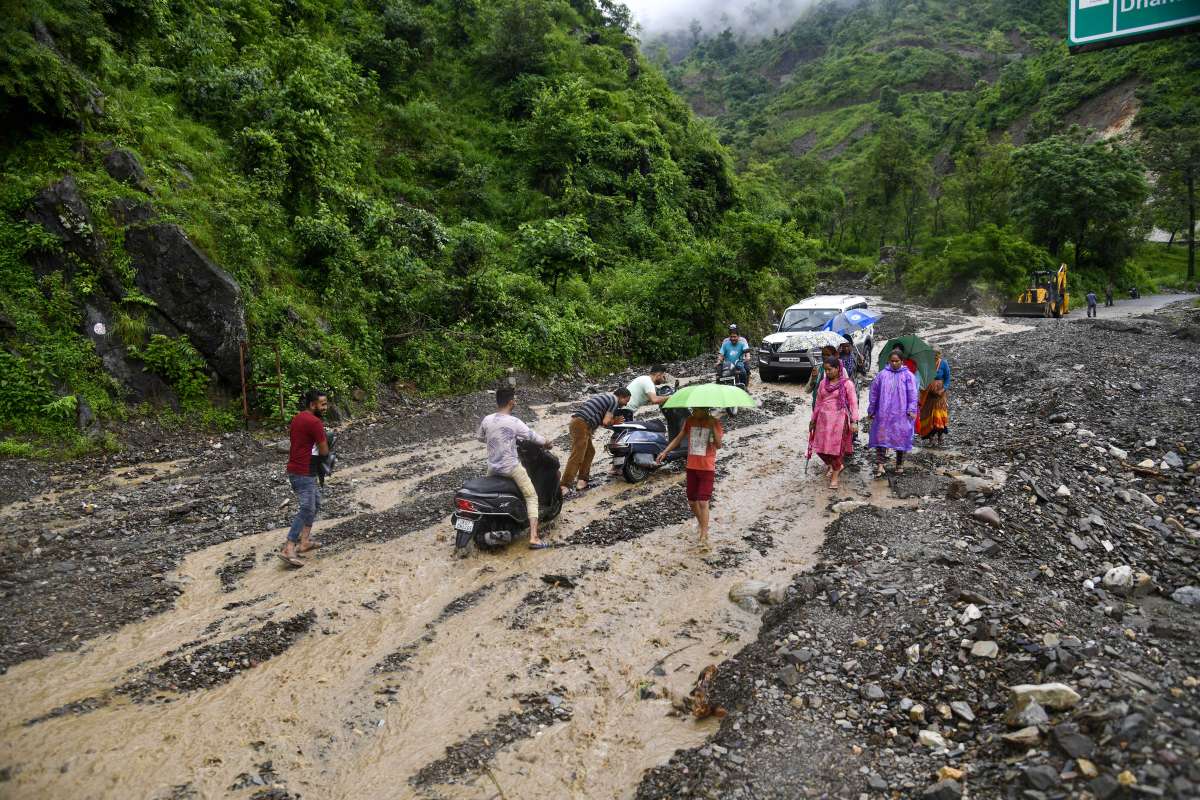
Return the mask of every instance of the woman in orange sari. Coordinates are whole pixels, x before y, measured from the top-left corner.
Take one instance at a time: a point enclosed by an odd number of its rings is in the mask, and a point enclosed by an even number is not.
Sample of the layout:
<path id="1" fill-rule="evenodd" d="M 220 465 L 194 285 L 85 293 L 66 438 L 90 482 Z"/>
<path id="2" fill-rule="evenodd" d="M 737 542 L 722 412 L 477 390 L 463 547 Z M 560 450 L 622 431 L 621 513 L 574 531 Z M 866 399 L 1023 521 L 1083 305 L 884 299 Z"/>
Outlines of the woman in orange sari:
<path id="1" fill-rule="evenodd" d="M 934 347 L 936 359 L 933 377 L 925 388 L 920 391 L 919 402 L 919 414 L 917 422 L 917 432 L 926 442 L 936 435 L 936 445 L 940 447 L 943 443 L 943 435 L 948 432 L 948 408 L 946 393 L 951 381 L 951 373 L 948 363 L 943 359 L 940 347 Z"/>

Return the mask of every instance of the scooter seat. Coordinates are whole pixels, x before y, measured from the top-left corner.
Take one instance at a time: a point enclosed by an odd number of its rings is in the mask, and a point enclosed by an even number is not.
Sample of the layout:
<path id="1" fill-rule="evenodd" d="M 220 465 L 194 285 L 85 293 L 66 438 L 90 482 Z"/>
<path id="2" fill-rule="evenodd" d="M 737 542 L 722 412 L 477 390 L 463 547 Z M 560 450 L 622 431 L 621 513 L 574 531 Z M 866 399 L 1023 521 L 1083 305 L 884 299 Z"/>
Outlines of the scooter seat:
<path id="1" fill-rule="evenodd" d="M 520 491 L 513 479 L 509 477 L 497 475 L 488 475 L 469 479 L 463 483 L 462 491 L 481 495 L 504 494 L 515 494 L 520 495 Z"/>

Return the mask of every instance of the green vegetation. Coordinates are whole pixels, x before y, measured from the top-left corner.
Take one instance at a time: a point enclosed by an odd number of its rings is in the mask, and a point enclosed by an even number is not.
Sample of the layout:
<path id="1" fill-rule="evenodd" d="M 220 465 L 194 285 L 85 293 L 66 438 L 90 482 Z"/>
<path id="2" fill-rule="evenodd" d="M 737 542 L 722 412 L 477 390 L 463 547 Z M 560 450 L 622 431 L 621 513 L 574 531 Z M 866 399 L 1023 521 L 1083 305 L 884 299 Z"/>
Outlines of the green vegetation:
<path id="1" fill-rule="evenodd" d="M 982 0 L 978 2 L 865 0 L 848 3 L 820 2 L 788 29 L 763 40 L 740 39 L 733 31 L 678 31 L 646 43 L 646 50 L 697 112 L 712 117 L 744 180 L 771 187 L 775 197 L 764 201 L 824 243 L 827 259 L 855 255 L 874 260 L 884 247 L 899 251 L 893 274 L 910 289 L 929 296 L 954 297 L 963 282 L 981 281 L 1002 292 L 1047 258 L 1071 263 L 1073 287 L 1140 284 L 1145 290 L 1174 273 L 1150 264 L 1138 244 L 1153 224 L 1186 240 L 1200 167 L 1200 109 L 1200 39 L 1192 36 L 1071 56 L 1062 42 L 1067 10 L 1062 0 Z M 1027 263 L 1009 263 L 1018 253 Z"/>
<path id="2" fill-rule="evenodd" d="M 322 3 L 245 0 L 215 5 L 186 0 L 32 0 L 12 8 L 0 34 L 0 173 L 0 371 L 0 428 L 26 434 L 73 436 L 75 422 L 63 398 L 79 397 L 105 419 L 123 414 L 124 390 L 109 378 L 81 329 L 81 308 L 107 276 L 122 287 L 113 327 L 129 354 L 172 385 L 188 417 L 221 400 L 189 341 L 152 334 L 111 202 L 149 199 L 160 222 L 175 222 L 243 287 L 256 381 L 274 379 L 272 344 L 278 344 L 289 396 L 309 386 L 328 387 L 342 403 L 359 387 L 370 401 L 382 381 L 429 393 L 471 389 L 493 380 L 511 365 L 540 374 L 688 355 L 711 346 L 723 323 L 765 319 L 764 309 L 807 291 L 818 246 L 794 222 L 750 208 L 725 149 L 639 54 L 623 7 L 604 0 L 332 0 Z M 68 173 L 74 175 L 105 245 L 94 264 L 66 256 L 75 277 L 36 276 L 32 257 L 61 245 L 22 217 L 36 193 Z M 112 180 L 101 162 L 117 146 L 137 154 L 154 194 Z"/>

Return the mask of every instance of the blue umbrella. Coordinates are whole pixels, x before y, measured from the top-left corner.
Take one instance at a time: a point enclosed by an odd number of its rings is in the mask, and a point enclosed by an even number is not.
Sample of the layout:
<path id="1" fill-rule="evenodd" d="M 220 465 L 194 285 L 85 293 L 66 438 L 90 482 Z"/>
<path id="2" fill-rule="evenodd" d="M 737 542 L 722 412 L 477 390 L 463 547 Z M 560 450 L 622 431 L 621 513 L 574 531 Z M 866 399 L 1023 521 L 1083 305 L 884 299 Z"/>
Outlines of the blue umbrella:
<path id="1" fill-rule="evenodd" d="M 882 313 L 865 309 L 849 309 L 833 318 L 825 325 L 823 329 L 842 334 L 860 330 L 872 324 L 882 317 Z"/>

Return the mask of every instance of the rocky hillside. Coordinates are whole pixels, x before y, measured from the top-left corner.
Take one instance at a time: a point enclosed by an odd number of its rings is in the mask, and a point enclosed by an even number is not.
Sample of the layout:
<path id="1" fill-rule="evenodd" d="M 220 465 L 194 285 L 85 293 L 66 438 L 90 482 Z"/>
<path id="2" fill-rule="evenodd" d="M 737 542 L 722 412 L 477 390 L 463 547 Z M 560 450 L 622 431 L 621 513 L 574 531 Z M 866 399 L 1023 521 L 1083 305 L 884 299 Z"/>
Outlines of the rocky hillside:
<path id="1" fill-rule="evenodd" d="M 1200 51 L 1194 36 L 1071 57 L 1065 46 L 1066 8 L 1060 0 L 991 1 L 968 4 L 931 0 L 907 4 L 877 0 L 819 4 L 787 30 L 761 40 L 740 37 L 731 31 L 711 31 L 692 47 L 679 48 L 682 33 L 646 43 L 650 54 L 666 59 L 670 82 L 700 114 L 714 118 L 725 142 L 733 146 L 740 164 L 809 155 L 847 172 L 868 152 L 878 129 L 875 113 L 881 109 L 902 115 L 918 124 L 924 145 L 946 165 L 964 126 L 980 126 L 995 138 L 1007 134 L 1016 145 L 1057 132 L 1074 123 L 1090 130 L 1092 136 L 1112 137 L 1130 131 L 1144 102 L 1162 103 L 1164 94 L 1181 100 L 1200 91 Z"/>
<path id="2" fill-rule="evenodd" d="M 789 28 L 763 39 L 724 30 L 693 30 L 647 39 L 642 46 L 698 114 L 712 119 L 761 208 L 796 221 L 807 232 L 824 240 L 835 259 L 850 256 L 865 271 L 897 247 L 903 254 L 889 277 L 926 296 L 961 295 L 963 279 L 1006 273 L 1005 279 L 986 279 L 1007 295 L 1036 264 L 1066 261 L 1074 267 L 1073 289 L 1079 293 L 1111 282 L 1123 286 L 1183 281 L 1183 249 L 1151 252 L 1140 244 L 1152 226 L 1186 236 L 1188 221 L 1185 176 L 1200 171 L 1200 123 L 1193 98 L 1200 94 L 1200 39 L 1195 35 L 1071 56 L 1065 44 L 1066 4 L 1058 0 L 972 2 L 856 0 L 818 3 Z M 1048 232 L 1042 224 L 1055 203 L 1083 225 L 1080 230 Z M 985 255 L 1024 241 L 1046 250 L 1042 257 L 1026 251 L 1007 265 Z M 1072 185 L 1090 196 L 1122 200 L 1099 214 L 1097 204 L 1070 199 Z M 1053 190 L 1038 181 L 1056 170 L 1062 179 Z"/>

